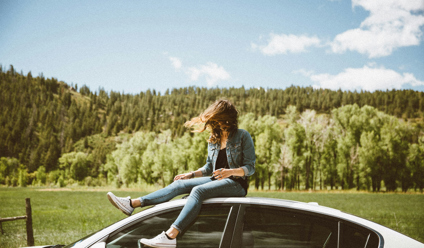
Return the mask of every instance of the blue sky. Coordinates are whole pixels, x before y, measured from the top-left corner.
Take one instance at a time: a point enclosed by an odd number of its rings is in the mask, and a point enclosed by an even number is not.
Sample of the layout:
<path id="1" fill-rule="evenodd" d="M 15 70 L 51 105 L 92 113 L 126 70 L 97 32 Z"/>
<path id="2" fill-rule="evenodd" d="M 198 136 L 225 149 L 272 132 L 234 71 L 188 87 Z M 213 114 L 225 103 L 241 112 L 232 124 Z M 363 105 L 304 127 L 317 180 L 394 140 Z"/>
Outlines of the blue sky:
<path id="1" fill-rule="evenodd" d="M 24 1 L 0 0 L 0 64 L 7 68 L 11 65 L 26 74 L 30 71 L 35 76 L 43 73 L 45 77 L 54 77 L 69 84 L 86 85 L 94 92 L 100 88 L 134 94 L 151 89 L 163 92 L 168 89 L 190 86 L 209 87 L 242 87 L 284 88 L 294 85 L 347 90 L 361 90 L 411 89 L 424 91 L 424 0 L 336 0 L 233 1 L 66 1 L 60 0 Z"/>

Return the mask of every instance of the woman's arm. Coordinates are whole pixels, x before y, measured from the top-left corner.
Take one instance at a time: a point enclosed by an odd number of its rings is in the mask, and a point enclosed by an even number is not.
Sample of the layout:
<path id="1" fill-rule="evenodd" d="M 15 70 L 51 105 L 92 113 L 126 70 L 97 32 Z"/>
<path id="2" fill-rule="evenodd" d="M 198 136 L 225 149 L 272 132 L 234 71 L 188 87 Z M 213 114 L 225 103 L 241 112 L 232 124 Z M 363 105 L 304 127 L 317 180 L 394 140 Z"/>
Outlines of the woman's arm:
<path id="1" fill-rule="evenodd" d="M 227 178 L 231 176 L 238 176 L 240 177 L 245 175 L 245 173 L 243 169 L 241 168 L 237 168 L 235 169 L 223 169 L 221 170 L 219 169 L 213 172 L 213 177 L 214 175 L 215 179 L 220 180 Z"/>
<path id="2" fill-rule="evenodd" d="M 198 176 L 207 176 L 211 174 L 213 169 L 212 161 L 212 157 L 216 148 L 212 146 L 213 145 L 209 143 L 208 146 L 208 154 L 207 156 L 205 165 L 197 170 L 198 172 L 199 170 L 202 174 Z M 196 176 L 197 178 L 197 173 Z"/>
<path id="3" fill-rule="evenodd" d="M 202 177 L 203 175 L 202 171 L 198 170 L 196 171 L 195 171 L 187 173 L 182 174 L 175 176 L 174 181 L 179 180 L 189 179 L 191 178 L 198 177 Z"/>
<path id="4" fill-rule="evenodd" d="M 245 130 L 242 136 L 242 142 L 243 158 L 242 160 L 243 166 L 241 167 L 244 171 L 244 175 L 246 176 L 250 176 L 254 174 L 255 172 L 255 167 L 256 157 L 255 153 L 254 144 L 250 134 L 246 131 Z"/>
<path id="5" fill-rule="evenodd" d="M 217 170 L 213 172 L 213 176 L 217 179 L 219 180 L 230 177 L 231 176 L 244 176 L 244 170 L 241 168 L 238 168 L 234 169 L 227 169 Z M 202 177 L 203 175 L 202 171 L 198 170 L 196 171 L 195 171 L 178 175 L 174 178 L 174 181 L 179 180 L 190 179 L 196 177 Z"/>

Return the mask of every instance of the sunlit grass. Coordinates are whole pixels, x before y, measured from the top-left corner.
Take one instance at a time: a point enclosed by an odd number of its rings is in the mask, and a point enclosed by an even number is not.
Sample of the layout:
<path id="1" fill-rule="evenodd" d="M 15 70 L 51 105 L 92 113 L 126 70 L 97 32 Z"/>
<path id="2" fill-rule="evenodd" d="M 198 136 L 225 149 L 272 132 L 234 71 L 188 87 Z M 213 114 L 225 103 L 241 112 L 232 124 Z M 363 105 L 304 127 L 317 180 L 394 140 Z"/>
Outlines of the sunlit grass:
<path id="1" fill-rule="evenodd" d="M 35 245 L 56 244 L 67 244 L 126 217 L 126 216 L 110 205 L 106 197 L 106 191 L 40 191 L 36 189 L 8 188 L 0 188 L 0 217 L 6 217 L 21 216 L 25 215 L 25 198 L 31 198 Z M 26 237 L 25 220 L 7 222 L 3 223 L 4 234 L 0 236 L 0 247 L 15 247 L 26 246 Z M 136 197 L 147 193 L 143 192 L 125 192 L 125 196 Z"/>
<path id="2" fill-rule="evenodd" d="M 109 204 L 106 196 L 107 188 L 86 189 L 82 188 L 65 189 L 64 191 L 46 191 L 42 188 L 8 188 L 0 187 L 0 217 L 9 217 L 25 215 L 25 198 L 31 198 L 35 245 L 52 244 L 67 244 L 126 217 L 126 216 Z M 424 194 L 405 194 L 338 192 L 327 193 L 321 192 L 266 192 L 250 191 L 248 197 L 259 197 L 280 198 L 305 202 L 317 202 L 321 205 L 338 209 L 368 219 L 396 230 L 424 243 Z M 17 247 L 26 246 L 25 220 L 16 221 L 3 223 L 4 235 L 0 234 L 0 247 Z M 133 189 L 125 190 L 112 190 L 120 196 L 136 198 L 147 193 Z"/>

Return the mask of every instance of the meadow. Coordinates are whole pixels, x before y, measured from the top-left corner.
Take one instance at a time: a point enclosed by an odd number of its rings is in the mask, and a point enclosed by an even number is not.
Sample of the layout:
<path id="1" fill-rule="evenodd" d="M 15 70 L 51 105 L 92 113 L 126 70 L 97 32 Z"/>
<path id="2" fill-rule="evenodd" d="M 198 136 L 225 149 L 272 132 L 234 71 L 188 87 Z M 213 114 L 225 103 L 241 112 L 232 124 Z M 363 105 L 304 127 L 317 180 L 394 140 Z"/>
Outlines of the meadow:
<path id="1" fill-rule="evenodd" d="M 127 217 L 108 203 L 106 193 L 111 189 L 103 188 L 43 188 L 39 187 L 17 188 L 0 187 L 0 217 L 9 217 L 25 215 L 25 198 L 31 198 L 35 245 L 56 244 L 67 244 L 117 221 Z M 255 197 L 279 198 L 307 202 L 317 202 L 321 205 L 338 209 L 370 220 L 393 229 L 420 241 L 424 243 L 424 194 L 382 193 L 372 193 L 348 191 L 316 192 L 306 192 L 250 191 L 248 196 Z M 5 222 L 2 226 L 4 233 L 0 235 L 0 247 L 5 248 L 26 246 L 25 220 Z M 133 198 L 149 193 L 133 189 L 112 190 L 121 196 L 129 196 Z M 137 208 L 136 212 L 143 211 Z"/>

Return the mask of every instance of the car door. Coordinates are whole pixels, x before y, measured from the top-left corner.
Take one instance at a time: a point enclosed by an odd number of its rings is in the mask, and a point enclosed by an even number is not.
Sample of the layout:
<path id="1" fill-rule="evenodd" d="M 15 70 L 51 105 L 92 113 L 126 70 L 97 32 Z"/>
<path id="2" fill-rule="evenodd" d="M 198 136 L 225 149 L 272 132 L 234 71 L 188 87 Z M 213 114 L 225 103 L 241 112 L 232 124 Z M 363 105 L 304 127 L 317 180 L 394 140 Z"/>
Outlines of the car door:
<path id="1" fill-rule="evenodd" d="M 220 247 L 224 248 L 229 246 L 234 228 L 234 224 L 238 213 L 239 205 L 227 204 L 206 204 L 202 205 L 201 211 L 197 217 L 184 232 L 179 234 L 177 238 L 177 247 L 211 247 L 215 248 Z M 106 247 L 111 248 L 123 248 L 140 247 L 138 240 L 142 238 L 152 238 L 164 231 L 168 229 L 175 220 L 180 212 L 182 208 L 175 208 L 153 214 L 128 225 L 116 231 L 109 236 L 106 242 Z"/>
<path id="2" fill-rule="evenodd" d="M 338 236 L 338 222 L 333 220 L 320 217 L 312 214 L 304 213 L 285 208 L 268 206 L 255 205 L 245 205 L 241 208 L 234 235 L 231 247 L 238 248 L 284 247 L 297 248 L 337 248 Z"/>

